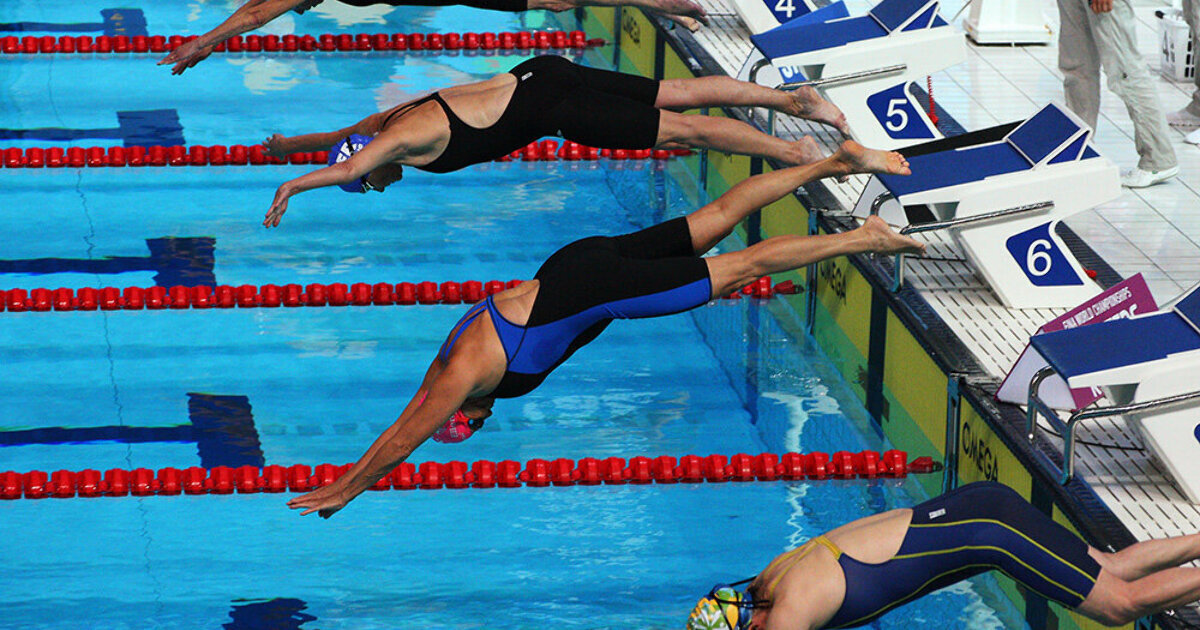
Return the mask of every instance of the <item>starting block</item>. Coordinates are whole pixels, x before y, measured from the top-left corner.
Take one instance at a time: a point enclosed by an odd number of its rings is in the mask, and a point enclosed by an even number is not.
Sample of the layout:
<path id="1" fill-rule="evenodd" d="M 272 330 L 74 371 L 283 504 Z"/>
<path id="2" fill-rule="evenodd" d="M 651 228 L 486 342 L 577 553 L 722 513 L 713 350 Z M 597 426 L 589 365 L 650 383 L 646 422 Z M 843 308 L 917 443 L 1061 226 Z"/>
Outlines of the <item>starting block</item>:
<path id="1" fill-rule="evenodd" d="M 1049 366 L 1036 373 L 1029 386 L 1028 435 L 1032 441 L 1039 414 L 1064 431 L 1063 483 L 1073 476 L 1075 431 L 1080 422 L 1092 418 L 1122 415 L 1135 427 L 1192 503 L 1200 503 L 1200 383 L 1195 376 L 1200 368 L 1200 285 L 1194 286 L 1172 304 L 1152 313 L 1033 336 L 1030 344 L 1045 358 Z M 1077 411 L 1064 424 L 1038 395 L 1042 383 L 1056 375 L 1072 387 L 1105 387 L 1118 406 Z"/>
<path id="2" fill-rule="evenodd" d="M 863 16 L 850 17 L 843 2 L 837 2 L 816 10 L 806 11 L 772 29 L 750 36 L 755 48 L 738 77 L 787 90 L 813 84 L 845 114 L 854 138 L 868 147 L 889 148 L 942 137 L 909 87 L 913 82 L 966 59 L 965 36 L 940 16 L 938 0 L 883 0 Z M 732 0 L 736 6 L 766 10 L 762 0 Z"/>
<path id="3" fill-rule="evenodd" d="M 813 12 L 817 8 L 808 0 L 748 0 L 734 2 L 734 10 L 745 27 L 754 35 L 767 31 Z"/>
<path id="4" fill-rule="evenodd" d="M 867 184 L 853 212 L 862 218 L 875 213 L 891 224 L 908 225 L 903 234 L 949 228 L 975 269 L 1010 308 L 1067 308 L 1084 301 L 1099 291 L 1053 228 L 1065 217 L 1115 199 L 1121 194 L 1117 167 L 1090 147 L 1091 129 L 1067 110 L 1051 103 L 1027 120 L 900 149 L 909 160 L 912 176 L 876 175 Z M 902 284 L 903 256 L 897 258 L 896 290 Z"/>

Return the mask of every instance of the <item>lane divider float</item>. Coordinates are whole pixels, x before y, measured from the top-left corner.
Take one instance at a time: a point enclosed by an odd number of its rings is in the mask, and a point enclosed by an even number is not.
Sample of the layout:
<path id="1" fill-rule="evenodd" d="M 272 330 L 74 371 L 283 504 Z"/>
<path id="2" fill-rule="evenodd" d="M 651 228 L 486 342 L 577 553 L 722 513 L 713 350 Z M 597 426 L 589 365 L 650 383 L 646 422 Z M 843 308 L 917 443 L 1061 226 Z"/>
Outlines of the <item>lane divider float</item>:
<path id="1" fill-rule="evenodd" d="M 150 287 L 58 288 L 53 290 L 45 288 L 0 290 L 0 312 L 41 312 L 205 309 L 344 306 L 389 306 L 393 305 L 472 304 L 498 292 L 522 284 L 522 280 L 480 282 L 472 280 L 464 282 L 375 283 L 333 284 L 240 285 Z M 796 294 L 802 289 L 789 280 L 774 284 L 767 275 L 724 299 L 739 299 L 742 295 L 763 299 L 779 294 Z"/>
<path id="2" fill-rule="evenodd" d="M 816 480 L 889 477 L 898 478 L 913 473 L 937 472 L 942 467 L 927 456 L 908 462 L 907 452 L 891 449 L 882 454 L 875 451 L 822 453 L 748 454 L 675 457 L 671 456 L 622 458 L 532 459 L 527 462 L 478 460 L 469 466 L 463 461 L 410 463 L 405 461 L 374 485 L 370 490 L 388 490 L 539 487 L 585 485 L 625 485 Z M 350 469 L 351 465 L 320 464 L 314 468 L 300 464 L 287 467 L 281 465 L 203 468 L 111 469 L 102 474 L 97 469 L 54 471 L 0 472 L 0 500 L 117 496 L 144 496 L 305 492 L 331 484 Z"/>
<path id="3" fill-rule="evenodd" d="M 159 167 L 249 165 L 326 165 L 328 151 L 299 152 L 280 157 L 269 156 L 262 145 L 177 145 L 169 146 L 155 145 L 151 146 L 77 147 L 10 147 L 0 151 L 0 165 L 6 168 Z M 693 154 L 689 149 L 666 150 L 662 149 L 614 150 L 590 147 L 569 141 L 561 142 L 543 138 L 494 161 L 595 161 L 604 158 L 616 160 L 663 160 Z"/>
<path id="4" fill-rule="evenodd" d="M 606 45 L 604 39 L 588 39 L 582 30 L 569 31 L 541 31 L 462 33 L 402 33 L 293 35 L 236 35 L 214 47 L 214 53 L 263 52 L 339 52 L 362 51 L 456 51 L 460 50 L 513 51 L 583 49 Z M 0 36 L 0 54 L 168 53 L 186 42 L 194 40 L 198 36 L 164 35 L 106 36 L 31 36 Z"/>

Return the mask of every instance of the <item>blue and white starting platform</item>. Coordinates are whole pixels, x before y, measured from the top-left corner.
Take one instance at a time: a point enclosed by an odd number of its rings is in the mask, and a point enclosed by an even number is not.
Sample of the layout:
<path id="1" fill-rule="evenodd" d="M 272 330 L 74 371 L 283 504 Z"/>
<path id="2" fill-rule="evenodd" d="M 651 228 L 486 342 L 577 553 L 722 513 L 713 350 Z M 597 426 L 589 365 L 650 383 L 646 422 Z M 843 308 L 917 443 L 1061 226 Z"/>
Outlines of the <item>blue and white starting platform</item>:
<path id="1" fill-rule="evenodd" d="M 931 74 L 965 59 L 965 39 L 963 33 L 948 23 L 939 13 L 939 0 L 883 0 L 864 15 L 851 16 L 841 0 L 814 11 L 801 1 L 795 5 L 792 0 L 732 0 L 738 12 L 754 34 L 750 38 L 756 50 L 744 63 L 739 77 L 772 86 L 790 86 L 810 82 L 843 111 L 854 138 L 865 145 L 880 148 L 893 148 L 919 141 L 940 138 L 941 134 L 910 86 Z M 777 22 L 776 26 L 759 32 L 760 27 Z"/>
<path id="2" fill-rule="evenodd" d="M 1124 418 L 1137 430 L 1193 504 L 1200 504 L 1200 284 L 1174 302 L 1156 312 L 1038 335 L 1031 338 L 1031 344 L 1046 360 L 1056 375 L 1073 388 L 1104 387 L 1110 401 L 1130 407 Z"/>
<path id="3" fill-rule="evenodd" d="M 910 162 L 911 176 L 881 175 L 871 179 L 854 209 L 855 216 L 879 215 L 891 224 L 919 227 L 922 222 L 961 221 L 950 229 L 975 269 L 1007 306 L 1014 308 L 1070 308 L 1100 291 L 1056 232 L 1056 225 L 1066 217 L 1118 198 L 1121 193 L 1117 168 L 1090 145 L 1091 130 L 1066 109 L 1051 103 L 1026 120 L 901 149 Z M 1014 213 L 984 221 L 962 221 L 1012 209 Z M 1039 210 L 1031 206 L 1048 202 L 1052 206 Z"/>

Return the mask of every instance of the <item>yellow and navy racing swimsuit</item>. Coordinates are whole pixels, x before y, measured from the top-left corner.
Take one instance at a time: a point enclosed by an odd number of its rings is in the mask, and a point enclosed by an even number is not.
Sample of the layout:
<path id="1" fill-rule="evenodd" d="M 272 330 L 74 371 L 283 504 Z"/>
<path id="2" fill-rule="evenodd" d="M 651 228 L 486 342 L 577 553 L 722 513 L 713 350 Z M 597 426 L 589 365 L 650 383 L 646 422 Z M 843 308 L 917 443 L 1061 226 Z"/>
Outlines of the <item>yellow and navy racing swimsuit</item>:
<path id="1" fill-rule="evenodd" d="M 615 237 L 592 237 L 573 242 L 557 251 L 544 263 L 535 276 L 540 285 L 526 325 L 517 325 L 505 319 L 497 310 L 491 298 L 471 308 L 458 323 L 438 356 L 445 360 L 461 332 L 486 309 L 507 355 L 507 370 L 491 395 L 501 399 L 522 396 L 537 387 L 551 372 L 581 347 L 597 337 L 613 319 L 646 318 L 678 313 L 708 303 L 712 289 L 706 262 L 694 253 L 686 218 L 681 217 L 637 232 Z"/>
<path id="2" fill-rule="evenodd" d="M 1074 609 L 1087 598 L 1100 572 L 1100 565 L 1089 555 L 1087 544 L 1037 509 L 1011 489 L 995 482 L 978 482 L 967 485 L 914 507 L 912 520 L 899 551 L 890 559 L 877 565 L 854 560 L 822 535 L 775 561 L 788 563 L 781 566 L 776 578 L 764 590 L 770 594 L 789 566 L 820 544 L 830 549 L 844 572 L 846 589 L 843 603 L 825 628 L 846 628 L 865 625 L 894 608 L 936 590 L 988 570 L 998 570 L 1042 596 Z"/>

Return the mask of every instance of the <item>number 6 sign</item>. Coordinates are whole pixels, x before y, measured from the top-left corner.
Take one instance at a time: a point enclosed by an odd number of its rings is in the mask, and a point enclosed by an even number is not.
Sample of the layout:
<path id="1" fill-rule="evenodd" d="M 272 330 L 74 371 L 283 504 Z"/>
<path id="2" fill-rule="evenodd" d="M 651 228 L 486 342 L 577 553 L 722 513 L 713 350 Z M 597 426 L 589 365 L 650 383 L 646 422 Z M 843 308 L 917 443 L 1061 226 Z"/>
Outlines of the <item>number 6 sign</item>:
<path id="1" fill-rule="evenodd" d="M 1006 248 L 1033 285 L 1038 286 L 1067 286 L 1084 284 L 1056 243 L 1050 232 L 1051 223 L 1048 222 L 1012 236 L 1006 242 Z"/>

